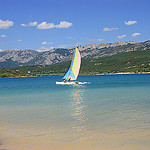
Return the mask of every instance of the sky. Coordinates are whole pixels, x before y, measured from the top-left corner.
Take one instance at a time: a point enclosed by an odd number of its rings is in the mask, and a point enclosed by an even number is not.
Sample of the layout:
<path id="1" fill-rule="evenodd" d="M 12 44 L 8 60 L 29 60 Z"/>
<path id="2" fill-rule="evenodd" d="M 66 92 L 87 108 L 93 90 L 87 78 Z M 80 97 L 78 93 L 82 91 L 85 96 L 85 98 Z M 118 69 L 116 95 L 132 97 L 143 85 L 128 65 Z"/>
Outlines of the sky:
<path id="1" fill-rule="evenodd" d="M 110 43 L 122 41 L 129 41 L 142 42 L 150 40 L 150 0 L 0 0 L 0 51 L 10 49 L 29 49 L 41 51 L 45 51 L 54 48 L 68 48 L 73 47 L 76 45 L 99 44 L 104 43 Z"/>

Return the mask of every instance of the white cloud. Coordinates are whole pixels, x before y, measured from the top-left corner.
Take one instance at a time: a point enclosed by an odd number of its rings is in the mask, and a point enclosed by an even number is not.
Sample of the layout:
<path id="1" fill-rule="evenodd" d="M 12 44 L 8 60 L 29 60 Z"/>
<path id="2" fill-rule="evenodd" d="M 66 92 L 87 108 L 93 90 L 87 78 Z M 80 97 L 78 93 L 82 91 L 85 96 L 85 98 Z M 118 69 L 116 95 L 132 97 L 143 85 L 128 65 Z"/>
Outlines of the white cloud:
<path id="1" fill-rule="evenodd" d="M 72 27 L 72 23 L 64 21 L 61 21 L 59 25 L 55 25 L 57 29 L 58 28 L 69 28 L 71 25 Z"/>
<path id="2" fill-rule="evenodd" d="M 21 26 L 27 26 L 25 24 L 21 24 Z"/>
<path id="3" fill-rule="evenodd" d="M 14 23 L 14 22 L 8 20 L 4 21 L 0 19 L 0 29 L 7 29 L 15 24 Z"/>
<path id="4" fill-rule="evenodd" d="M 110 31 L 120 29 L 118 28 L 104 28 L 103 31 Z"/>
<path id="5" fill-rule="evenodd" d="M 5 35 L 1 35 L 1 37 L 8 37 Z"/>
<path id="6" fill-rule="evenodd" d="M 40 29 L 47 29 L 54 28 L 56 26 L 52 23 L 42 22 L 41 24 L 37 25 L 37 28 Z"/>
<path id="7" fill-rule="evenodd" d="M 72 24 L 72 23 L 64 21 L 61 21 L 59 25 L 56 25 L 53 23 L 42 22 L 41 24 L 37 25 L 37 28 L 40 29 L 45 29 L 58 28 L 68 28 L 73 25 Z"/>
<path id="8" fill-rule="evenodd" d="M 99 41 L 97 42 L 102 41 L 105 39 L 98 39 L 95 41 Z"/>
<path id="9" fill-rule="evenodd" d="M 103 41 L 105 39 L 88 39 L 88 41 L 97 42 Z"/>
<path id="10" fill-rule="evenodd" d="M 22 42 L 22 40 L 17 40 L 18 42 Z"/>
<path id="11" fill-rule="evenodd" d="M 141 35 L 140 33 L 133 33 L 131 36 L 135 37 Z"/>
<path id="12" fill-rule="evenodd" d="M 52 42 L 48 42 L 44 41 L 44 42 L 41 43 L 46 45 L 47 44 L 54 44 Z"/>
<path id="13" fill-rule="evenodd" d="M 41 43 L 43 44 L 47 44 L 47 42 L 45 41 L 43 42 Z"/>
<path id="14" fill-rule="evenodd" d="M 28 24 L 22 24 L 20 25 L 25 27 L 26 26 L 37 26 L 38 29 L 45 29 L 58 28 L 68 28 L 73 25 L 72 24 L 72 23 L 66 21 L 62 21 L 57 25 L 56 25 L 53 23 L 51 23 L 43 22 L 39 24 L 35 21 L 36 22 L 31 22 Z"/>
<path id="15" fill-rule="evenodd" d="M 0 51 L 3 51 L 1 48 Z"/>
<path id="16" fill-rule="evenodd" d="M 128 25 L 136 24 L 138 22 L 136 21 L 124 21 L 125 24 Z"/>
<path id="17" fill-rule="evenodd" d="M 54 48 L 52 47 L 48 47 L 42 46 L 41 48 L 37 49 L 38 52 L 42 52 L 52 50 Z"/>
<path id="18" fill-rule="evenodd" d="M 117 37 L 117 38 L 121 39 L 125 37 L 126 37 L 126 35 L 122 35 Z"/>
<path id="19" fill-rule="evenodd" d="M 29 26 L 36 26 L 38 24 L 35 20 L 35 22 L 31 22 L 30 21 Z"/>
<path id="20" fill-rule="evenodd" d="M 28 24 L 21 24 L 21 26 L 37 26 L 38 23 L 35 21 L 36 22 L 31 22 Z"/>

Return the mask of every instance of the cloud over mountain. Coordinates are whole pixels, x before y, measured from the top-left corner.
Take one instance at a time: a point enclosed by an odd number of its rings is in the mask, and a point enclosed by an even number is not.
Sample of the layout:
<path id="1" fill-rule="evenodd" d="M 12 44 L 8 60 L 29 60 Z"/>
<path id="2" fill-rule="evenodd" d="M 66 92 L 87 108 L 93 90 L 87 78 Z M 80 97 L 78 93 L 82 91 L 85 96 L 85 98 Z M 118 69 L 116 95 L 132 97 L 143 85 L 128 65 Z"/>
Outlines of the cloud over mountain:
<path id="1" fill-rule="evenodd" d="M 121 39 L 125 37 L 126 37 L 126 35 L 122 35 L 117 37 L 117 38 Z"/>
<path id="2" fill-rule="evenodd" d="M 130 36 L 135 37 L 141 35 L 141 33 L 134 33 Z"/>
<path id="3" fill-rule="evenodd" d="M 0 29 L 7 29 L 15 24 L 14 23 L 13 21 L 9 21 L 9 20 L 4 21 L 0 19 Z"/>
<path id="4" fill-rule="evenodd" d="M 105 39 L 88 39 L 88 41 L 95 42 L 100 42 L 104 40 Z"/>
<path id="5" fill-rule="evenodd" d="M 41 43 L 44 45 L 49 45 L 54 43 L 51 42 L 47 42 L 45 41 Z"/>
<path id="6" fill-rule="evenodd" d="M 37 49 L 38 52 L 42 52 L 49 51 L 53 49 L 53 47 L 48 47 L 42 46 L 42 47 Z"/>

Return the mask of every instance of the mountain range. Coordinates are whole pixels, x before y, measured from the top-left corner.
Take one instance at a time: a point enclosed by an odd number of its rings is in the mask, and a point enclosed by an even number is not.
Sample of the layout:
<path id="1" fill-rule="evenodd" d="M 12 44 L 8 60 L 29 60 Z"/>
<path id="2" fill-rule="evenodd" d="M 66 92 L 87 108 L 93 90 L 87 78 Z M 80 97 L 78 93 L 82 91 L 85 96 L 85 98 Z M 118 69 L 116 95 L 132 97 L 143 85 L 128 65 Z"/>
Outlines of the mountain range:
<path id="1" fill-rule="evenodd" d="M 18 49 L 6 50 L 0 51 L 0 67 L 14 67 L 21 66 L 40 65 L 48 65 L 62 62 L 66 61 L 71 60 L 73 52 L 75 48 L 76 47 L 74 47 L 66 49 L 60 48 L 49 50 L 50 51 L 39 52 L 35 50 L 25 49 Z M 98 44 L 80 45 L 79 48 L 80 52 L 83 59 L 91 59 L 100 58 L 102 57 L 114 55 L 123 52 L 127 52 L 139 50 L 147 50 L 150 46 L 150 40 L 147 40 L 149 41 L 137 43 L 133 41 L 119 42 L 104 44 Z"/>

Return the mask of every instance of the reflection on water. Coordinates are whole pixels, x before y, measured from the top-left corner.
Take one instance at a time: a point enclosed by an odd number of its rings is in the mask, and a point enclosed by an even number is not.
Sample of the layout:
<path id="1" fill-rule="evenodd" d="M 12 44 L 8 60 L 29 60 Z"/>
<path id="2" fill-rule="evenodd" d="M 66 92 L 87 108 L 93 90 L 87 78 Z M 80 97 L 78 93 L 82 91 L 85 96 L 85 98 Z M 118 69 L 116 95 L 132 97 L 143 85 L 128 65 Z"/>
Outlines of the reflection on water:
<path id="1" fill-rule="evenodd" d="M 73 130 L 76 134 L 76 137 L 77 135 L 79 141 L 82 142 L 86 140 L 87 138 L 88 140 L 87 134 L 86 136 L 87 130 L 87 123 L 88 119 L 87 114 L 87 107 L 85 95 L 85 90 L 83 86 L 77 86 L 79 87 L 74 87 L 74 90 L 73 88 L 70 95 L 71 103 L 71 107 L 72 111 L 71 115 L 73 119 Z"/>

